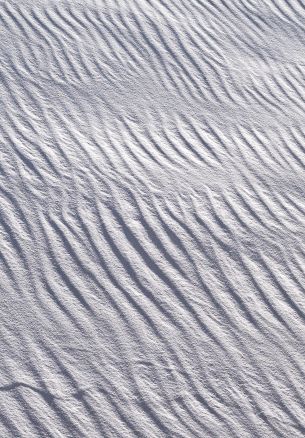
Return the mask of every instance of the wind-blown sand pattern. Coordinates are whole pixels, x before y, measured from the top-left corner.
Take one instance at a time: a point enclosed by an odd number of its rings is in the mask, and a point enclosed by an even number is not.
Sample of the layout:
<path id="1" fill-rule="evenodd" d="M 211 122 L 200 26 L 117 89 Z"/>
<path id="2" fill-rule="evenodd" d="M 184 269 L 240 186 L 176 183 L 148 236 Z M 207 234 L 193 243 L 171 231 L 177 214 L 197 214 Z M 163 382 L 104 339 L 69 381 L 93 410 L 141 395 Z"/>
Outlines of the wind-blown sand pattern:
<path id="1" fill-rule="evenodd" d="M 0 394 L 0 437 L 15 437 L 118 437 L 169 438 L 188 437 L 304 437 L 305 433 L 305 239 L 305 202 L 304 193 L 305 161 L 305 4 L 303 0 L 27 0 L 0 3 L 0 171 L 1 371 Z"/>

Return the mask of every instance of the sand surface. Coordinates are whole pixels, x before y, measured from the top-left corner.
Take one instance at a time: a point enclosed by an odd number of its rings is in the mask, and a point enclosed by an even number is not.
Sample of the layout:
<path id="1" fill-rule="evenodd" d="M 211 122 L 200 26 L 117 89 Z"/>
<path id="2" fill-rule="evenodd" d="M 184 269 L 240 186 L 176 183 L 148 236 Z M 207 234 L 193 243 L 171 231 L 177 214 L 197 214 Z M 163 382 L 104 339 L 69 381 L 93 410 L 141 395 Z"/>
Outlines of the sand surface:
<path id="1" fill-rule="evenodd" d="M 11 0 L 0 3 L 0 337 L 0 438 L 135 438 L 226 438 L 275 437 L 296 438 L 305 436 L 305 57 L 305 1 L 301 0 Z"/>

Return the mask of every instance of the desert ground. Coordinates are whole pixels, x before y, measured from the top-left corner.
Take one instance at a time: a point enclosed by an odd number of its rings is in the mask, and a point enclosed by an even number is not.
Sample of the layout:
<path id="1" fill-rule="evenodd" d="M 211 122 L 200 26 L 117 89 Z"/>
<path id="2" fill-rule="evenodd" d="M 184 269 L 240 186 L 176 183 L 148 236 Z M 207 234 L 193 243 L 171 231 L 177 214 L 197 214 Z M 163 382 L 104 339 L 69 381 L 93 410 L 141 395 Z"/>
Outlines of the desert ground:
<path id="1" fill-rule="evenodd" d="M 0 336 L 0 437 L 7 438 L 253 438 L 300 438 L 305 436 L 305 29 L 305 0 L 11 0 L 0 2 Z"/>

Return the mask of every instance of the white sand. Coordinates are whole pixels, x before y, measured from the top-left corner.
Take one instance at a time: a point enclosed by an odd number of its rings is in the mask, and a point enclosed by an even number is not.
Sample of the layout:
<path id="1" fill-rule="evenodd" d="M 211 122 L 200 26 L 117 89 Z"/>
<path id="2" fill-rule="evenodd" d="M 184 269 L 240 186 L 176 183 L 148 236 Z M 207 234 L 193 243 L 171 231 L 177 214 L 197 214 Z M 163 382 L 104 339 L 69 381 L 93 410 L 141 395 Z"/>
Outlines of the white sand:
<path id="1" fill-rule="evenodd" d="M 305 279 L 305 178 L 305 0 L 12 0 L 0 3 L 0 261 L 1 311 L 0 438 L 194 437 L 217 438 L 277 437 L 294 438 L 305 436 Z"/>

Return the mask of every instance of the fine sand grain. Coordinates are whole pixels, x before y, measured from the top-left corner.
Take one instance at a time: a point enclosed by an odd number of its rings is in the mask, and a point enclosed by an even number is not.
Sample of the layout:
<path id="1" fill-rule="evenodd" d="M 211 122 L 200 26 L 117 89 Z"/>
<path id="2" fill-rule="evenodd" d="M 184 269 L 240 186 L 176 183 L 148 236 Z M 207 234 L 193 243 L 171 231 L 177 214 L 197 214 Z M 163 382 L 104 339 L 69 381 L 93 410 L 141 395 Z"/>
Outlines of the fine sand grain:
<path id="1" fill-rule="evenodd" d="M 305 437 L 305 1 L 299 0 L 12 0 L 0 2 L 0 331 L 0 438 L 194 438 Z"/>

